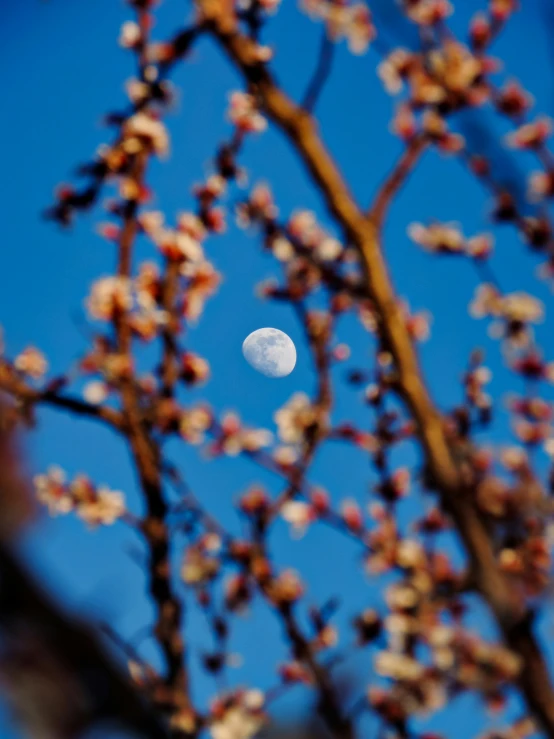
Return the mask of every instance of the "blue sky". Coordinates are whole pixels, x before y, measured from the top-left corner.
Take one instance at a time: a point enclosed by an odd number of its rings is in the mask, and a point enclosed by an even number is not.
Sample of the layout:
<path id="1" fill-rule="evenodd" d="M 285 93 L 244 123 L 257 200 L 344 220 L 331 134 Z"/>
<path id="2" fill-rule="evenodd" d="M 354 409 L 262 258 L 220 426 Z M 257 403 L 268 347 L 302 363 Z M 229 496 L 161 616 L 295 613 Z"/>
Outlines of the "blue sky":
<path id="1" fill-rule="evenodd" d="M 39 218 L 57 184 L 70 179 L 77 164 L 86 161 L 110 133 L 100 125 L 102 114 L 123 105 L 123 81 L 133 73 L 132 56 L 116 45 L 119 28 L 130 12 L 124 3 L 111 0 L 22 0 L 0 3 L 0 41 L 5 105 L 0 121 L 5 188 L 2 199 L 3 268 L 0 272 L 0 319 L 11 356 L 32 342 L 45 352 L 55 373 L 68 366 L 87 346 L 82 329 L 83 301 L 91 281 L 113 269 L 114 248 L 94 233 L 98 211 L 81 217 L 69 232 Z M 272 413 L 297 390 L 312 392 L 315 378 L 296 318 L 287 306 L 258 301 L 253 292 L 256 281 L 279 273 L 271 258 L 262 253 L 258 237 L 231 228 L 225 236 L 212 239 L 206 249 L 225 279 L 218 296 L 210 301 L 197 329 L 191 331 L 191 347 L 210 360 L 213 379 L 203 392 L 217 410 L 236 409 L 250 424 L 272 427 Z M 385 248 L 399 294 L 409 297 L 412 307 L 433 312 L 432 340 L 422 348 L 422 359 L 434 397 L 444 407 L 460 399 L 459 379 L 472 347 L 483 346 L 495 375 L 493 391 L 498 398 L 514 384 L 499 362 L 498 347 L 487 337 L 485 322 L 473 322 L 466 313 L 476 282 L 470 266 L 462 262 L 429 258 L 408 240 L 405 227 L 413 220 L 459 221 L 468 235 L 489 229 L 487 195 L 456 161 L 430 153 L 392 208 L 385 234 Z M 25 555 L 50 588 L 72 608 L 100 621 L 108 621 L 129 638 L 147 625 L 151 614 L 141 570 L 131 556 L 142 544 L 121 527 L 90 533 L 75 519 L 42 519 L 25 544 Z M 173 151 L 168 163 L 154 163 L 148 178 L 168 219 L 193 205 L 189 186 L 207 175 L 215 148 L 230 132 L 224 117 L 229 89 L 241 89 L 240 81 L 209 41 L 202 41 L 173 78 L 179 89 L 178 106 L 168 119 Z M 368 204 L 401 149 L 387 130 L 392 104 L 376 76 L 377 53 L 352 58 L 341 44 L 337 50 L 334 71 L 318 108 L 323 136 L 360 202 Z M 96 481 L 124 491 L 132 507 L 139 505 L 134 477 L 124 445 L 109 431 L 50 410 L 39 412 L 40 426 L 25 442 L 34 472 L 59 463 L 71 475 L 84 471 Z M 338 622 L 346 625 L 353 611 L 379 602 L 379 590 L 361 574 L 356 548 L 324 529 L 314 528 L 304 540 L 292 541 L 283 525 L 273 535 L 276 563 L 298 567 L 309 583 L 309 599 L 320 604 L 333 593 L 328 583 L 339 583 L 344 601 Z M 538 110 L 554 114 L 554 86 L 544 12 L 547 0 L 530 0 L 493 49 L 511 74 L 534 92 Z M 282 135 L 272 130 L 248 141 L 243 160 L 252 181 L 268 180 L 283 215 L 298 207 L 313 208 L 324 225 L 333 226 Z M 170 453 L 207 507 L 237 531 L 231 503 L 251 480 L 263 482 L 276 494 L 281 483 L 244 460 L 200 461 L 195 451 L 173 442 Z M 294 0 L 283 0 L 283 8 L 271 23 L 268 39 L 275 45 L 277 77 L 293 97 L 300 98 L 313 69 L 321 29 L 296 11 Z M 234 650 L 244 655 L 244 666 L 231 672 L 235 682 L 270 687 L 276 682 L 269 667 L 284 657 L 278 626 L 262 604 L 255 605 L 248 619 L 237 621 L 233 631 Z M 262 326 L 274 326 L 287 332 L 297 344 L 298 364 L 291 376 L 275 382 L 253 372 L 240 355 L 245 335 Z M 365 503 L 372 472 L 362 454 L 329 445 L 316 459 L 312 479 L 324 483 L 337 499 L 353 496 Z M 552 311 L 549 289 L 534 278 L 534 262 L 510 228 L 498 230 L 494 267 L 506 289 L 534 291 Z M 473 698 L 455 705 L 447 725 L 439 716 L 428 727 L 447 728 L 452 738 L 473 734 L 480 725 Z M 335 419 L 367 420 L 356 392 L 339 383 L 345 368 L 337 368 L 338 392 Z M 346 319 L 339 327 L 339 339 L 352 345 L 356 367 L 372 360 L 367 336 Z M 186 19 L 188 5 L 164 2 L 154 34 L 161 39 Z M 390 39 L 409 45 L 412 29 L 394 24 L 388 0 L 371 4 Z M 187 631 L 193 660 L 211 641 L 200 620 L 189 608 Z M 461 30 L 482 2 L 463 0 L 452 25 Z M 523 174 L 530 162 L 509 158 L 499 175 Z M 300 709 L 304 703 L 303 691 L 293 691 L 276 708 Z M 199 675 L 195 694 L 201 701 L 214 688 L 209 679 Z M 369 666 L 366 654 L 356 659 L 361 681 Z M 546 326 L 538 332 L 547 349 L 553 347 Z M 416 500 L 407 503 L 406 518 L 421 504 Z M 483 120 L 496 131 L 494 120 L 485 112 Z M 145 654 L 155 657 L 151 643 L 145 641 Z M 491 438 L 503 439 L 500 423 Z M 140 246 L 140 257 L 148 257 L 148 247 Z M 475 622 L 487 626 L 484 615 Z"/>

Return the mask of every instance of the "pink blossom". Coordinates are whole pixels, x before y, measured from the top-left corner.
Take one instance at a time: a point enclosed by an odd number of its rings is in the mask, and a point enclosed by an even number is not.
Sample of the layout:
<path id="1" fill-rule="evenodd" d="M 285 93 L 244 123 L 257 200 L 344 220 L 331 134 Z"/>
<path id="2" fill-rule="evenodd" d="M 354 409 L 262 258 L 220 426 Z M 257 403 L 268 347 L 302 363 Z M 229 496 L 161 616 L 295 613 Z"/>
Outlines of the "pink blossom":
<path id="1" fill-rule="evenodd" d="M 74 506 L 74 502 L 68 491 L 65 473 L 60 467 L 53 466 L 44 474 L 35 476 L 33 481 L 36 489 L 37 499 L 42 503 L 47 506 L 50 514 L 55 515 L 62 513 L 67 513 L 72 510 Z"/>
<path id="2" fill-rule="evenodd" d="M 507 142 L 512 148 L 523 149 L 533 149 L 540 148 L 545 142 L 550 135 L 552 130 L 552 123 L 550 119 L 546 117 L 542 117 L 533 122 L 524 124 L 515 131 L 507 136 Z"/>
<path id="3" fill-rule="evenodd" d="M 107 321 L 112 320 L 117 313 L 129 311 L 133 304 L 130 280 L 125 277 L 114 276 L 98 279 L 92 286 L 90 294 L 86 302 L 87 308 L 92 317 L 102 321 Z"/>
<path id="4" fill-rule="evenodd" d="M 255 99 L 252 95 L 241 92 L 233 92 L 230 97 L 230 105 L 228 115 L 231 122 L 244 132 L 263 132 L 267 127 L 267 122 L 263 115 L 258 111 Z"/>
<path id="5" fill-rule="evenodd" d="M 128 119 L 125 123 L 122 130 L 124 138 L 123 148 L 130 153 L 135 153 L 141 149 L 143 144 L 149 148 L 160 157 L 166 156 L 169 152 L 169 139 L 167 131 L 163 123 L 152 115 L 145 112 L 138 112 Z"/>
<path id="6" fill-rule="evenodd" d="M 48 363 L 42 352 L 33 346 L 29 346 L 20 353 L 14 360 L 14 367 L 19 371 L 26 375 L 38 380 L 42 378 L 46 373 L 48 369 Z"/>
<path id="7" fill-rule="evenodd" d="M 281 507 L 281 514 L 284 520 L 290 524 L 293 534 L 297 537 L 302 537 L 310 523 L 314 520 L 314 512 L 310 505 L 302 501 L 288 501 Z"/>
<path id="8" fill-rule="evenodd" d="M 122 25 L 119 40 L 119 44 L 124 48 L 130 49 L 136 47 L 140 42 L 142 38 L 142 34 L 139 25 L 132 21 L 127 21 Z"/>
<path id="9" fill-rule="evenodd" d="M 83 396 L 86 401 L 94 405 L 102 403 L 106 398 L 108 394 L 108 387 L 103 381 L 90 381 L 85 387 L 83 391 Z"/>
<path id="10" fill-rule="evenodd" d="M 364 523 L 361 509 L 356 501 L 352 499 L 346 499 L 341 505 L 341 516 L 344 522 L 349 529 L 356 532 L 363 530 Z"/>
<path id="11" fill-rule="evenodd" d="M 94 498 L 81 502 L 77 504 L 77 515 L 91 526 L 106 525 L 111 525 L 125 513 L 125 506 L 124 497 L 122 493 L 118 491 L 113 491 L 106 487 L 98 487 L 95 492 Z"/>

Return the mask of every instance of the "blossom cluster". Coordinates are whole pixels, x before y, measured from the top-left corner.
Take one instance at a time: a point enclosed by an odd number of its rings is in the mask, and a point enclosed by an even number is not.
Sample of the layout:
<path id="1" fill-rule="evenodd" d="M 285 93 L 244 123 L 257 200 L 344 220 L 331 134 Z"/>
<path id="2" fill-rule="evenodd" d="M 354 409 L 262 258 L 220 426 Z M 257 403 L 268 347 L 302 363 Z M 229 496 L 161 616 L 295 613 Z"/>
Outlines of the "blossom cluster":
<path id="1" fill-rule="evenodd" d="M 349 50 L 354 54 L 364 54 L 376 35 L 376 32 L 370 10 L 364 2 L 345 2 L 337 3 L 330 0 L 303 0 L 301 8 L 312 18 L 323 21 L 329 38 L 334 41 L 338 41 L 344 38 L 347 42 Z"/>
<path id="2" fill-rule="evenodd" d="M 15 368 L 24 375 L 37 380 L 42 379 L 48 370 L 48 363 L 45 357 L 41 351 L 35 347 L 29 346 L 16 356 L 13 363 Z"/>
<path id="3" fill-rule="evenodd" d="M 491 254 L 493 247 L 492 237 L 487 234 L 482 234 L 466 239 L 457 226 L 453 224 L 432 223 L 428 226 L 418 223 L 412 223 L 407 232 L 413 241 L 431 253 L 455 255 L 465 255 L 480 260 L 487 259 Z"/>
<path id="4" fill-rule="evenodd" d="M 122 518 L 127 513 L 122 492 L 112 490 L 106 486 L 95 486 L 89 478 L 83 475 L 78 475 L 68 482 L 64 471 L 57 467 L 51 467 L 46 474 L 37 475 L 34 480 L 38 500 L 46 506 L 52 515 L 65 514 L 73 511 L 90 526 L 109 525 Z"/>

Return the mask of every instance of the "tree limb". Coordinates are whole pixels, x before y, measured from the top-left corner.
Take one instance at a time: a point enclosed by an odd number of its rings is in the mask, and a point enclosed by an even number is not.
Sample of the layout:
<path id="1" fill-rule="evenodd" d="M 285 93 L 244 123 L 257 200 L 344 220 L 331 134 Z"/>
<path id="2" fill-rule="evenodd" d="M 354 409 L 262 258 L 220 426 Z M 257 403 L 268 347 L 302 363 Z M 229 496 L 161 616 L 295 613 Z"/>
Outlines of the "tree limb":
<path id="1" fill-rule="evenodd" d="M 303 99 L 302 106 L 306 111 L 312 113 L 317 103 L 331 72 L 334 53 L 334 45 L 328 35 L 325 27 L 322 32 L 322 37 L 317 66 L 310 81 Z"/>
<path id="2" fill-rule="evenodd" d="M 77 415 L 98 419 L 117 429 L 121 429 L 123 424 L 123 418 L 120 412 L 107 406 L 90 404 L 75 397 L 61 394 L 55 390 L 38 390 L 26 383 L 15 369 L 8 361 L 0 359 L 0 390 L 17 399 L 33 405 L 48 405 L 73 412 Z"/>
<path id="3" fill-rule="evenodd" d="M 426 137 L 422 134 L 418 134 L 411 139 L 401 157 L 392 171 L 380 189 L 372 206 L 369 211 L 369 216 L 377 228 L 381 229 L 387 214 L 388 209 L 398 192 L 409 176 L 428 144 Z"/>
<path id="4" fill-rule="evenodd" d="M 147 506 L 147 516 L 141 527 L 150 549 L 149 586 L 156 610 L 154 633 L 163 653 L 166 667 L 165 681 L 170 694 L 171 713 L 190 708 L 184 641 L 181 631 L 182 619 L 182 603 L 174 592 L 171 573 L 170 552 L 170 537 L 166 519 L 168 509 L 163 490 L 159 449 L 152 439 L 142 417 L 137 389 L 132 377 L 125 376 L 120 379 L 120 391 L 129 444 Z M 138 231 L 137 210 L 137 201 L 129 201 L 119 241 L 119 253 L 118 276 L 128 279 L 131 275 L 133 242 Z M 118 351 L 126 357 L 131 353 L 132 331 L 125 312 L 115 315 L 114 322 Z M 137 184 L 142 186 L 148 155 L 145 150 L 136 156 L 131 175 Z"/>
<path id="5" fill-rule="evenodd" d="M 359 252 L 365 273 L 368 296 L 373 301 L 378 315 L 380 332 L 387 348 L 394 358 L 397 376 L 396 389 L 412 414 L 419 431 L 431 484 L 440 495 L 445 509 L 450 513 L 467 552 L 480 592 L 487 602 L 507 643 L 520 657 L 523 665 L 519 685 L 538 722 L 549 737 L 554 737 L 554 694 L 545 663 L 532 633 L 532 625 L 524 603 L 519 600 L 498 568 L 495 553 L 486 526 L 458 469 L 441 415 L 433 403 L 423 381 L 417 357 L 382 254 L 378 231 L 374 223 L 361 212 L 334 162 L 318 134 L 315 121 L 280 89 L 265 65 L 258 62 L 255 43 L 241 33 L 234 17 L 220 0 L 196 0 L 207 28 L 243 76 L 268 116 L 284 133 L 305 164 L 331 213 Z"/>

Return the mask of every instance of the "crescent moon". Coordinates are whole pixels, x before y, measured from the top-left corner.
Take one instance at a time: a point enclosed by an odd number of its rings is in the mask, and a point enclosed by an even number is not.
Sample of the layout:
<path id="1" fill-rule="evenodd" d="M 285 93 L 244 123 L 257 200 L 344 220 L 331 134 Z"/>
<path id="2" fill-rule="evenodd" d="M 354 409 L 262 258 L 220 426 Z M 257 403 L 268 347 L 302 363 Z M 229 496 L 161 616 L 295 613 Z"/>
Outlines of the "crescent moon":
<path id="1" fill-rule="evenodd" d="M 289 375 L 295 367 L 297 355 L 295 345 L 288 335 L 276 328 L 261 328 L 249 334 L 243 343 L 242 348 L 243 355 L 248 363 L 259 372 L 270 378 L 280 378 Z"/>

